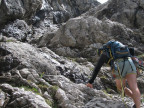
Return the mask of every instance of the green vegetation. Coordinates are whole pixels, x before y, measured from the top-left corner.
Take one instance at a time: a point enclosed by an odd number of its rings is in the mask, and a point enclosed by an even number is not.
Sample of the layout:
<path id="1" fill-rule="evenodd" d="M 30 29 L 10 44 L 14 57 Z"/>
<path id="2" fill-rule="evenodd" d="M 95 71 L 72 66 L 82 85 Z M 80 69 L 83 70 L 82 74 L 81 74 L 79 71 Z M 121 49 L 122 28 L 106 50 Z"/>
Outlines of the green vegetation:
<path id="1" fill-rule="evenodd" d="M 54 105 L 53 103 L 52 108 L 58 108 L 58 104 L 56 100 L 54 100 Z"/>
<path id="2" fill-rule="evenodd" d="M 42 78 L 44 76 L 45 72 L 41 72 L 43 73 L 40 73 L 40 77 Z"/>
<path id="3" fill-rule="evenodd" d="M 76 62 L 76 58 L 68 57 L 66 57 L 67 59 L 73 61 L 71 62 Z"/>
<path id="4" fill-rule="evenodd" d="M 13 40 L 7 40 L 7 42 L 13 42 Z"/>
<path id="5" fill-rule="evenodd" d="M 43 91 L 41 92 L 47 91 L 47 88 L 49 88 L 47 85 L 41 84 L 36 85 Z"/>
<path id="6" fill-rule="evenodd" d="M 107 88 L 106 92 L 107 91 L 109 93 L 113 90 L 109 89 L 111 88 Z"/>
<path id="7" fill-rule="evenodd" d="M 112 95 L 108 94 L 107 90 L 103 90 L 104 94 L 109 97 L 112 98 Z"/>
<path id="8" fill-rule="evenodd" d="M 108 78 L 104 75 L 99 77 L 102 79 L 106 79 Z"/>
<path id="9" fill-rule="evenodd" d="M 144 54 L 140 55 L 136 56 L 139 58 L 140 58 L 144 57 Z"/>
<path id="10" fill-rule="evenodd" d="M 45 98 L 46 103 L 52 107 L 53 108 L 58 108 L 58 104 L 56 98 L 55 100 L 55 95 L 58 89 L 58 86 L 54 86 L 48 87 L 48 86 L 43 84 L 39 84 L 38 87 L 43 91 L 41 92 L 48 91 L 46 90 L 50 91 L 50 94 L 53 100 L 53 101 L 46 99 Z M 48 89 L 49 89 L 50 90 L 48 90 Z"/>
<path id="11" fill-rule="evenodd" d="M 38 89 L 33 87 L 33 88 L 26 86 L 22 86 L 19 88 L 23 88 L 27 91 L 31 91 L 39 95 L 40 95 L 40 92 L 39 94 Z"/>
<path id="12" fill-rule="evenodd" d="M 45 102 L 50 106 L 53 108 L 58 108 L 58 104 L 56 98 L 55 100 L 55 95 L 58 89 L 58 86 L 50 86 L 49 88 L 49 86 L 42 83 L 38 83 L 40 84 L 37 84 L 38 88 L 32 87 L 28 85 L 19 85 L 20 88 L 23 88 L 27 91 L 35 92 L 34 93 L 43 97 L 43 95 L 41 95 L 46 91 L 48 91 L 51 96 L 52 100 L 46 99 L 45 97 Z M 42 93 L 42 94 L 40 93 L 39 92 L 39 87 L 41 89 Z M 31 80 L 27 80 L 27 81 L 30 85 L 31 81 Z M 42 77 L 44 73 L 42 73 L 41 76 Z"/>
<path id="13" fill-rule="evenodd" d="M 58 86 L 53 86 L 49 88 L 50 90 L 50 94 L 52 97 L 54 101 L 52 105 L 52 108 L 58 108 L 58 103 L 56 99 L 55 100 L 55 95 L 58 89 Z"/>
<path id="14" fill-rule="evenodd" d="M 94 69 L 95 68 L 89 67 L 90 71 L 93 71 Z"/>
<path id="15" fill-rule="evenodd" d="M 9 40 L 6 40 L 6 42 L 16 42 L 16 40 L 11 39 L 7 39 Z"/>
<path id="16" fill-rule="evenodd" d="M 142 103 L 144 103 L 144 97 L 142 100 Z"/>
<path id="17" fill-rule="evenodd" d="M 53 102 L 47 99 L 45 99 L 46 103 L 53 108 Z"/>
<path id="18" fill-rule="evenodd" d="M 142 103 L 144 103 L 144 94 L 142 97 L 142 101 L 141 99 Z"/>
<path id="19" fill-rule="evenodd" d="M 52 107 L 53 108 L 58 108 L 58 104 L 56 100 L 55 101 L 55 96 L 57 89 L 58 91 L 58 86 L 54 86 L 48 87 L 48 86 L 43 84 L 39 84 L 38 87 L 43 91 L 41 92 L 47 91 L 48 88 L 50 90 L 50 94 L 54 101 L 48 100 L 50 99 L 45 99 L 46 103 Z M 43 98 L 42 94 L 39 93 L 38 89 L 33 87 L 34 88 L 32 88 L 28 86 L 22 86 L 19 88 L 23 88 L 27 91 L 31 91 L 37 94 L 38 95 L 42 96 Z"/>
<path id="20" fill-rule="evenodd" d="M 51 96 L 54 98 L 55 95 L 57 90 L 58 90 L 58 86 L 53 86 L 49 88 L 51 92 Z"/>

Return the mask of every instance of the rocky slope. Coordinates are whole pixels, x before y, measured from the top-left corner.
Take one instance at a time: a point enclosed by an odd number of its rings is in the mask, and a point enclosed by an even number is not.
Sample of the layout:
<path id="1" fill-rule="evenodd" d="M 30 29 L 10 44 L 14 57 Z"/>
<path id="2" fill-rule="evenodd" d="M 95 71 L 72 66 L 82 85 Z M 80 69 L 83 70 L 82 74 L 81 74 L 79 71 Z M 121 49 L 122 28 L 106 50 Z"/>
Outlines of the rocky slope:
<path id="1" fill-rule="evenodd" d="M 95 64 L 98 60 L 98 56 L 95 49 L 102 47 L 102 44 L 112 39 L 119 40 L 127 45 L 135 48 L 137 55 L 142 55 L 144 51 L 144 25 L 143 20 L 144 8 L 144 4 L 143 0 L 109 0 L 106 4 L 101 4 L 95 0 L 0 0 L 0 74 L 0 106 L 4 108 L 127 108 L 131 108 L 133 101 L 127 97 L 122 98 L 116 89 L 115 84 L 111 76 L 111 71 L 109 67 L 103 66 L 99 74 L 94 83 L 94 89 L 90 89 L 85 85 L 90 77 Z M 137 80 L 142 94 L 144 94 L 144 73 L 142 73 Z M 144 100 L 144 95 L 142 95 L 142 102 Z M 141 108 L 144 108 L 144 102 L 143 102 Z M 144 59 L 144 57 L 140 58 Z"/>

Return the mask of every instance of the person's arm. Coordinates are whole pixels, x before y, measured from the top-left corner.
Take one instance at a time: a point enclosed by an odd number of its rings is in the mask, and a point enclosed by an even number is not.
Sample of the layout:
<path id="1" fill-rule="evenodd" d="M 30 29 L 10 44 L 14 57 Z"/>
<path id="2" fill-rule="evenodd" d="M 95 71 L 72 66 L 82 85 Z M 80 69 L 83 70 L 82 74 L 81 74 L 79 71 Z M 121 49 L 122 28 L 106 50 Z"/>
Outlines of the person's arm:
<path id="1" fill-rule="evenodd" d="M 92 76 L 88 82 L 87 86 L 91 88 L 92 88 L 92 84 L 94 81 L 97 75 L 101 68 L 104 63 L 107 63 L 108 59 L 108 58 L 105 53 L 101 55 L 98 61 L 97 65 L 96 65 L 94 70 Z"/>

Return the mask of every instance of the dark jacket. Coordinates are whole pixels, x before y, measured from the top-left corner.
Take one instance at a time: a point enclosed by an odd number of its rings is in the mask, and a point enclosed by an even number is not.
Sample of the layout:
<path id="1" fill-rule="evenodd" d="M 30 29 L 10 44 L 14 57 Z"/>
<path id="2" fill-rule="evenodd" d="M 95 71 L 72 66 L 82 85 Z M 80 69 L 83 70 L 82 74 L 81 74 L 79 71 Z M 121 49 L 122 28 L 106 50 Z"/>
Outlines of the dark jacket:
<path id="1" fill-rule="evenodd" d="M 106 53 L 103 53 L 100 57 L 98 61 L 97 65 L 96 65 L 94 70 L 92 76 L 88 82 L 91 84 L 93 83 L 97 75 L 101 68 L 104 63 L 108 63 L 109 58 L 107 57 Z"/>

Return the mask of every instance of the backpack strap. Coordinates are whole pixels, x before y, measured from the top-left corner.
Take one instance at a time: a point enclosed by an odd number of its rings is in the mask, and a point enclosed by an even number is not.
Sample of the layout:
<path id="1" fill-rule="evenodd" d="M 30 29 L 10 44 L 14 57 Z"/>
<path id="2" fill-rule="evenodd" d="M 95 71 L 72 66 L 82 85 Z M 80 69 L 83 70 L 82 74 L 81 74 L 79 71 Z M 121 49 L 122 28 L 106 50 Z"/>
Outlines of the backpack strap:
<path id="1" fill-rule="evenodd" d="M 125 65 L 125 58 L 124 58 L 123 69 L 122 67 L 121 75 L 122 75 Z"/>
<path id="2" fill-rule="evenodd" d="M 112 55 L 111 48 L 109 48 L 109 56 L 110 58 L 107 63 L 108 64 L 114 59 Z"/>
<path id="3" fill-rule="evenodd" d="M 129 60 L 128 61 L 130 65 L 132 70 L 133 70 L 132 66 Z"/>
<path id="4" fill-rule="evenodd" d="M 117 63 L 116 63 L 118 70 L 118 71 L 120 78 L 121 81 L 119 82 L 121 82 L 122 92 L 121 96 L 124 97 L 125 95 L 124 91 L 124 87 L 122 79 L 122 75 L 120 73 L 120 69 Z"/>

